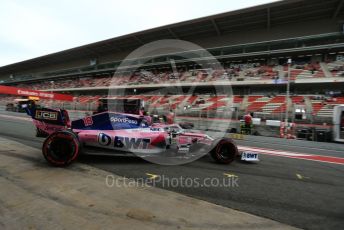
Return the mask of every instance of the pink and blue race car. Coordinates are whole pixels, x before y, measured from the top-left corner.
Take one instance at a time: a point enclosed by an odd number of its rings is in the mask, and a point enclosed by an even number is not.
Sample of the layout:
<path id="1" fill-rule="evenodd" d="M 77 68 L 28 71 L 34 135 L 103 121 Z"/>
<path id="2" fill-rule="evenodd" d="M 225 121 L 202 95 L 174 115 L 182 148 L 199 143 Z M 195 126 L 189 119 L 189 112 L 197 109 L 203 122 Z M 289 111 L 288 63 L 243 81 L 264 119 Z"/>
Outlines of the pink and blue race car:
<path id="1" fill-rule="evenodd" d="M 51 164 L 55 166 L 66 166 L 75 161 L 81 152 L 87 153 L 136 155 L 150 161 L 156 162 L 162 164 L 171 164 L 186 163 L 195 160 L 208 153 L 217 163 L 230 164 L 239 154 L 236 144 L 229 138 L 213 138 L 204 133 L 188 131 L 182 128 L 177 124 L 170 124 L 152 123 L 151 117 L 134 114 L 113 112 L 106 111 L 79 119 L 70 122 L 69 116 L 67 111 L 62 109 L 37 108 L 33 107 L 27 107 L 26 111 L 32 118 L 37 130 L 37 136 L 46 137 L 42 149 L 43 154 L 46 160 Z"/>

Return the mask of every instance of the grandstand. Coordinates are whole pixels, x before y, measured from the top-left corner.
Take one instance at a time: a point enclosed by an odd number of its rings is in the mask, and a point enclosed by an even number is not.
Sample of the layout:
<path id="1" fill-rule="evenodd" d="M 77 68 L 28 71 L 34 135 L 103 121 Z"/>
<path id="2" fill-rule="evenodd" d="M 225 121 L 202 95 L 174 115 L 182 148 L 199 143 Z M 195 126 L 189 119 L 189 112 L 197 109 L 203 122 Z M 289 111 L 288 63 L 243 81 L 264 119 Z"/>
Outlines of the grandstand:
<path id="1" fill-rule="evenodd" d="M 344 104 L 344 7 L 343 1 L 333 0 L 291 0 L 271 3 L 169 25 L 122 36 L 0 67 L 0 84 L 53 92 L 61 92 L 75 95 L 78 99 L 72 103 L 66 103 L 41 100 L 43 104 L 63 107 L 68 109 L 91 110 L 96 108 L 98 98 L 107 96 L 109 87 L 122 90 L 127 98 L 140 95 L 156 110 L 177 109 L 183 116 L 204 113 L 208 117 L 214 116 L 211 111 L 225 107 L 230 99 L 222 95 L 215 95 L 211 84 L 231 87 L 233 91 L 232 105 L 237 117 L 249 112 L 254 112 L 255 116 L 267 119 L 284 119 L 286 108 L 286 85 L 290 71 L 291 96 L 289 100 L 292 105 L 289 112 L 290 120 L 294 120 L 296 108 L 301 108 L 307 113 L 302 123 L 331 123 L 333 107 L 338 104 Z M 112 79 L 115 72 L 121 71 L 120 62 L 132 51 L 144 44 L 160 39 L 180 39 L 195 43 L 204 48 L 220 62 L 224 69 L 206 68 L 198 63 L 211 61 L 210 57 L 198 50 L 188 50 L 189 54 L 198 54 L 193 58 L 187 58 L 179 53 L 162 53 L 155 56 L 141 57 L 134 60 L 134 65 L 124 67 L 132 71 L 123 71 L 121 75 Z M 194 94 L 186 95 L 150 95 L 149 90 L 157 91 L 172 86 L 176 83 L 185 90 L 196 85 Z M 1 96 L 2 104 L 11 101 L 13 97 Z M 170 63 L 173 58 L 177 70 L 173 70 Z M 294 60 L 291 65 L 286 64 L 288 59 Z"/>

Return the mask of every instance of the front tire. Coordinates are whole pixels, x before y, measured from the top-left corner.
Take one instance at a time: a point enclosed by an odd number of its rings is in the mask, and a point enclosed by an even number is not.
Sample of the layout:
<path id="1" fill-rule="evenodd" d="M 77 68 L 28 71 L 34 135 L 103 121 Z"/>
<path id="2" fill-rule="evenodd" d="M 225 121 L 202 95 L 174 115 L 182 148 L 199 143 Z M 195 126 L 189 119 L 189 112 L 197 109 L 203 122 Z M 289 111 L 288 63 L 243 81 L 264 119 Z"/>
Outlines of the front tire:
<path id="1" fill-rule="evenodd" d="M 76 134 L 68 130 L 64 130 L 53 133 L 47 137 L 43 144 L 42 151 L 44 157 L 51 165 L 59 167 L 64 167 L 72 163 L 78 157 L 80 150 L 80 143 Z"/>
<path id="2" fill-rule="evenodd" d="M 231 139 L 227 138 L 223 138 L 219 140 L 215 140 L 216 145 L 215 146 L 211 151 L 210 154 L 213 159 L 218 163 L 224 164 L 228 164 L 235 160 L 235 159 L 238 154 L 238 150 L 236 145 Z"/>

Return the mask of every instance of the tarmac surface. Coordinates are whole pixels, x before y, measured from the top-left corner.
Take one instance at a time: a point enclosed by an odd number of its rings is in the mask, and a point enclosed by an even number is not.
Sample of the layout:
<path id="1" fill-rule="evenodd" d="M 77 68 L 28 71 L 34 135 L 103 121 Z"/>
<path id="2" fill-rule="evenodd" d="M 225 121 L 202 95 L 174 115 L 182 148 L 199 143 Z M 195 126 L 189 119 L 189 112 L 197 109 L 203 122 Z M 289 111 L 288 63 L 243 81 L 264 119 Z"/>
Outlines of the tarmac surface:
<path id="1" fill-rule="evenodd" d="M 58 168 L 50 167 L 40 156 L 39 150 L 5 138 L 0 138 L 0 225 L 1 229 L 140 229 L 217 229 L 221 230 L 230 229 L 250 229 L 254 230 L 277 229 L 296 229 L 266 218 L 256 216 L 224 207 L 166 190 L 160 189 L 145 183 L 138 182 L 111 174 L 111 180 L 108 172 L 80 163 L 74 164 L 67 168 Z"/>
<path id="2" fill-rule="evenodd" d="M 259 163 L 243 163 L 238 161 L 228 165 L 222 165 L 216 164 L 207 156 L 189 164 L 177 166 L 165 166 L 153 164 L 136 157 L 102 156 L 82 155 L 78 161 L 98 168 L 112 174 L 134 179 L 161 178 L 166 179 L 155 182 L 155 186 L 213 203 L 222 206 L 231 208 L 270 219 L 293 226 L 306 229 L 341 229 L 344 224 L 344 164 L 329 163 L 261 154 Z M 239 146 L 285 151 L 296 153 L 304 153 L 312 155 L 332 156 L 340 159 L 344 158 L 344 144 L 313 142 L 294 140 L 287 140 L 272 138 L 250 136 L 242 140 L 236 140 Z M 7 138 L 40 150 L 43 139 L 34 137 L 35 131 L 33 125 L 27 120 L 17 118 L 25 116 L 21 114 L 0 112 L 6 116 L 0 116 L 0 137 Z M 227 187 L 223 186 L 173 186 L 163 181 L 172 181 L 172 178 L 181 178 L 179 177 L 196 179 L 202 182 L 209 178 L 216 178 L 220 181 L 226 178 L 236 178 L 238 186 Z"/>

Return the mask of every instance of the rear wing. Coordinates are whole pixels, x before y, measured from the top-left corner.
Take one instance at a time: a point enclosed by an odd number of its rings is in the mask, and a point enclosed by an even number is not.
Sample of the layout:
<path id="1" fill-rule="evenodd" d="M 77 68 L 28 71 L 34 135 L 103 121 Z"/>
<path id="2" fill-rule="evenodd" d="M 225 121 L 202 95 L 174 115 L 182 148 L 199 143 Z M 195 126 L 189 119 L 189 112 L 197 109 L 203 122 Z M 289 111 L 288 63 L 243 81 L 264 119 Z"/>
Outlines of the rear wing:
<path id="1" fill-rule="evenodd" d="M 25 108 L 24 108 L 26 112 L 33 120 L 33 122 L 37 129 L 37 133 L 41 136 L 45 136 L 57 131 L 62 130 L 69 128 L 70 128 L 71 124 L 68 113 L 66 110 L 60 109 L 40 108 L 36 108 L 35 106 L 29 106 Z"/>

